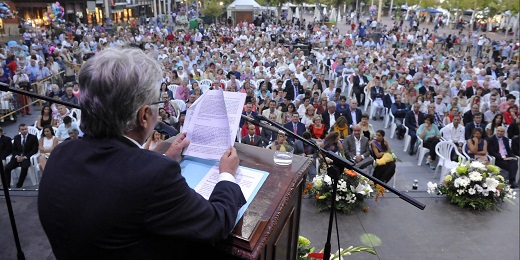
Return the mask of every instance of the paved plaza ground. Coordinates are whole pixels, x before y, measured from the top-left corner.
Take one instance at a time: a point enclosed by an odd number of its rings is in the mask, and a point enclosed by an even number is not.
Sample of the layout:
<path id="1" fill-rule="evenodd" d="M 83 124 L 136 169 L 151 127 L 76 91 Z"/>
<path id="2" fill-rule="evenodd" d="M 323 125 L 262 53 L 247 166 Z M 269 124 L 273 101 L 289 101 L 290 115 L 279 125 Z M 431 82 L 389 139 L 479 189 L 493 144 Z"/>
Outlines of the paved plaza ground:
<path id="1" fill-rule="evenodd" d="M 377 202 L 371 199 L 367 203 L 370 208 L 368 212 L 359 211 L 351 215 L 338 215 L 339 235 L 342 247 L 361 245 L 360 236 L 367 234 L 373 234 L 381 239 L 381 245 L 375 247 L 378 257 L 363 252 L 353 255 L 348 259 L 466 259 L 476 260 L 493 259 L 520 259 L 519 247 L 520 217 L 519 198 L 503 203 L 502 212 L 493 211 L 480 213 L 462 209 L 447 203 L 446 198 L 427 194 L 426 183 L 430 181 L 439 182 L 433 171 L 427 165 L 418 166 L 417 157 L 406 154 L 403 150 L 403 140 L 389 139 L 389 129 L 385 129 L 391 147 L 402 161 L 397 163 L 395 188 L 426 204 L 426 209 L 422 211 L 414 207 L 392 194 L 387 193 L 385 197 Z M 26 179 L 26 191 L 12 191 L 12 200 L 23 250 L 27 259 L 54 259 L 49 243 L 41 227 L 37 212 L 37 192 Z M 301 217 L 300 234 L 310 239 L 315 247 L 322 248 L 325 242 L 328 219 L 328 213 L 316 213 L 313 199 L 304 197 Z M 0 199 L 0 259 L 16 259 L 16 252 L 7 213 L 5 200 L 2 195 Z M 39 111 L 33 109 L 33 116 L 19 117 L 17 122 L 5 122 L 1 126 L 8 136 L 16 135 L 19 122 L 33 125 Z M 383 129 L 381 120 L 371 122 L 375 129 Z M 418 190 L 412 190 L 413 180 L 418 180 Z M 492 37 L 505 37 L 498 33 L 487 33 Z M 336 248 L 336 234 L 333 234 L 333 249 Z M 385 18 L 383 23 L 391 24 L 391 19 Z M 455 33 L 445 28 L 439 32 Z"/>

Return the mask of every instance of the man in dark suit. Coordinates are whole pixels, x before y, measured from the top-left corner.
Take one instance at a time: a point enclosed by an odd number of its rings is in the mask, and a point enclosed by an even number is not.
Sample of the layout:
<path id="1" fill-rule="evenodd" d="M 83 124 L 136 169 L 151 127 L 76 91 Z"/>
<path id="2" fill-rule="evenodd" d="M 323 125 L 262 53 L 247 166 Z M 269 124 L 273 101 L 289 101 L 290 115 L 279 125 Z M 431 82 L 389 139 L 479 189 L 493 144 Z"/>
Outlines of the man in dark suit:
<path id="1" fill-rule="evenodd" d="M 486 71 L 486 75 L 489 75 L 493 77 L 493 79 L 498 79 L 498 77 L 503 76 L 503 74 L 500 69 L 499 70 L 495 64 L 493 64 L 487 68 Z"/>
<path id="2" fill-rule="evenodd" d="M 507 86 L 508 86 L 506 82 L 502 82 L 501 85 L 500 89 L 498 89 L 499 98 L 500 97 L 507 97 L 508 94 L 509 96 L 509 90 L 507 90 Z"/>
<path id="3" fill-rule="evenodd" d="M 356 107 L 358 103 L 356 99 L 351 99 L 349 108 L 350 109 L 345 112 L 345 116 L 347 120 L 347 124 L 349 125 L 349 130 L 352 130 L 352 126 L 357 124 L 361 121 L 362 113 L 360 109 Z"/>
<path id="4" fill-rule="evenodd" d="M 467 87 L 465 92 L 466 97 L 469 99 L 474 95 L 476 94 L 476 90 L 479 86 L 478 85 L 478 80 L 477 76 L 473 76 L 471 80 L 471 84 L 473 85 Z M 462 87 L 466 87 L 467 86 L 464 86 Z"/>
<path id="5" fill-rule="evenodd" d="M 468 140 L 472 137 L 472 132 L 474 128 L 478 127 L 482 129 L 482 138 L 487 138 L 487 134 L 485 130 L 485 124 L 482 124 L 482 113 L 478 112 L 474 114 L 473 118 L 473 122 L 467 123 L 465 126 L 465 139 Z"/>
<path id="6" fill-rule="evenodd" d="M 36 136 L 28 133 L 28 129 L 27 125 L 23 123 L 19 125 L 19 132 L 21 133 L 15 136 L 12 148 L 12 156 L 10 161 L 5 167 L 6 179 L 8 182 L 8 187 L 10 187 L 11 173 L 12 170 L 18 167 L 21 167 L 21 171 L 19 179 L 16 185 L 17 188 L 21 188 L 27 175 L 30 164 L 30 158 L 38 152 L 38 148 L 39 144 Z"/>
<path id="7" fill-rule="evenodd" d="M 479 105 L 478 104 L 474 104 L 471 108 L 470 110 L 465 113 L 464 112 L 463 119 L 463 124 L 465 125 L 471 122 L 473 122 L 473 118 L 476 113 L 478 113 L 479 109 Z"/>
<path id="8" fill-rule="evenodd" d="M 0 157 L 2 161 L 5 161 L 7 156 L 11 155 L 12 151 L 12 139 L 4 134 L 4 132 L 2 128 L 0 128 Z"/>
<path id="9" fill-rule="evenodd" d="M 364 89 L 366 85 L 369 82 L 366 76 L 360 74 L 358 69 L 355 69 L 355 73 L 352 77 L 352 81 L 353 87 L 352 89 L 357 101 L 360 106 L 364 105 L 365 100 L 364 93 Z"/>
<path id="10" fill-rule="evenodd" d="M 396 102 L 391 105 L 391 111 L 393 115 L 395 118 L 395 122 L 397 126 L 396 131 L 398 139 L 401 140 L 404 136 L 405 131 L 403 131 L 402 122 L 403 120 L 409 112 L 409 110 L 404 103 L 401 102 L 401 95 L 396 95 L 395 97 L 395 101 Z"/>
<path id="11" fill-rule="evenodd" d="M 252 118 L 254 118 L 257 114 L 257 113 L 252 111 L 253 106 L 252 102 L 247 102 L 245 106 L 245 110 L 246 111 L 242 112 L 242 115 L 248 116 Z M 241 118 L 239 126 L 242 127 L 244 123 L 244 120 L 242 119 Z"/>
<path id="12" fill-rule="evenodd" d="M 303 86 L 300 83 L 297 77 L 294 77 L 293 79 L 286 82 L 286 86 L 285 87 L 284 92 L 286 92 L 286 98 L 292 101 L 293 100 L 300 94 L 303 94 L 304 92 Z"/>
<path id="13" fill-rule="evenodd" d="M 189 143 L 184 133 L 179 135 L 172 143 L 163 142 L 157 146 L 158 152 L 142 149 L 142 145 L 151 134 L 158 119 L 158 105 L 155 98 L 160 94 L 155 83 L 161 79 L 162 74 L 158 63 L 139 49 L 108 49 L 98 53 L 83 64 L 79 76 L 81 96 L 83 139 L 67 141 L 56 147 L 49 158 L 39 187 L 38 204 L 39 218 L 57 259 L 181 259 L 200 258 L 191 254 L 205 253 L 186 249 L 191 245 L 212 244 L 227 237 L 234 227 L 238 211 L 246 202 L 240 187 L 236 184 L 234 175 L 238 169 L 239 161 L 235 148 L 228 148 L 220 159 L 218 181 L 208 199 L 192 190 L 182 175 L 179 163 L 181 152 Z M 99 120 L 100 116 L 111 120 Z"/>
<path id="14" fill-rule="evenodd" d="M 299 116 L 298 112 L 293 112 L 292 117 L 292 121 L 285 124 L 283 126 L 287 129 L 295 133 L 300 136 L 301 136 L 306 129 L 305 130 L 305 125 L 299 121 Z M 291 142 L 294 142 L 294 138 L 290 137 L 288 137 L 287 140 Z"/>
<path id="15" fill-rule="evenodd" d="M 507 171 L 509 175 L 509 183 L 513 189 L 518 187 L 518 185 L 515 181 L 518 169 L 518 163 L 517 159 L 513 153 L 509 144 L 509 139 L 505 135 L 506 130 L 504 126 L 500 126 L 496 128 L 496 134 L 492 136 L 488 139 L 488 152 L 491 156 L 495 157 L 495 165 Z"/>
<path id="16" fill-rule="evenodd" d="M 395 99 L 396 97 L 395 92 L 396 88 L 397 87 L 391 86 L 388 93 L 384 95 L 383 100 L 383 106 L 388 109 L 390 110 L 392 106 L 392 104 L 396 102 Z"/>
<path id="17" fill-rule="evenodd" d="M 342 114 L 337 111 L 336 110 L 336 103 L 333 101 L 329 101 L 327 104 L 327 111 L 324 111 L 321 116 L 322 116 L 322 120 L 323 124 L 325 124 L 328 129 L 331 129 L 333 126 L 335 122 L 341 115 Z"/>
<path id="18" fill-rule="evenodd" d="M 317 85 L 319 90 L 320 89 L 322 91 L 329 86 L 329 80 L 325 80 L 325 76 L 324 74 L 320 74 L 319 79 L 318 78 L 314 81 Z"/>
<path id="19" fill-rule="evenodd" d="M 353 161 L 357 167 L 362 169 L 372 164 L 374 159 L 370 155 L 370 151 L 369 142 L 368 138 L 361 134 L 361 128 L 358 124 L 352 127 L 353 134 L 349 135 L 344 139 L 343 144 L 344 152 L 346 158 Z"/>
<path id="20" fill-rule="evenodd" d="M 255 125 L 250 124 L 248 127 L 248 135 L 244 136 L 241 141 L 243 144 L 247 144 L 259 147 L 261 147 L 263 146 L 263 142 L 261 137 L 260 136 L 255 134 L 256 129 Z"/>
<path id="21" fill-rule="evenodd" d="M 266 128 L 262 128 L 261 131 L 261 136 L 264 147 L 268 145 L 272 142 L 276 140 L 277 136 L 277 132 L 272 131 Z M 274 114 L 269 114 L 269 119 L 273 121 L 276 121 L 276 115 Z"/>
<path id="22" fill-rule="evenodd" d="M 410 135 L 411 139 L 410 143 L 409 154 L 412 155 L 415 153 L 415 144 L 417 140 L 417 136 L 416 132 L 419 126 L 424 123 L 424 114 L 418 110 L 420 110 L 420 104 L 416 102 L 417 103 L 414 103 L 412 111 L 408 112 L 406 115 L 405 119 L 405 123 L 409 130 L 408 134 Z"/>

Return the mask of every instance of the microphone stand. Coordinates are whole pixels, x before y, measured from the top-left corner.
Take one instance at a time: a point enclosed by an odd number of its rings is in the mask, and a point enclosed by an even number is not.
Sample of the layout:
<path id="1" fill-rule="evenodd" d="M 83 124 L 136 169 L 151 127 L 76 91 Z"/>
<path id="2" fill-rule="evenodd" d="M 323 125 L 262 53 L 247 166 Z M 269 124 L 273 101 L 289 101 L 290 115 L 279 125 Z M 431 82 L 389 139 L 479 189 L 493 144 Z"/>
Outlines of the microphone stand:
<path id="1" fill-rule="evenodd" d="M 328 226 L 327 239 L 324 249 L 324 259 L 330 259 L 331 249 L 331 236 L 334 217 L 336 213 L 335 203 L 337 191 L 337 184 L 339 176 L 339 172 L 338 167 L 353 170 L 357 173 L 384 187 L 386 189 L 397 195 L 400 198 L 423 211 L 426 205 L 407 195 L 400 192 L 389 186 L 385 183 L 378 179 L 366 174 L 357 167 L 351 162 L 340 156 L 330 151 L 325 150 L 314 143 L 302 137 L 287 129 L 280 124 L 269 119 L 261 115 L 256 115 L 255 119 L 268 122 L 273 126 L 279 129 L 279 132 L 283 132 L 288 135 L 296 139 L 301 141 L 305 144 L 316 148 L 319 153 L 321 153 L 324 158 L 330 158 L 333 162 L 333 166 L 327 167 L 327 172 L 333 181 L 333 191 L 331 197 L 331 207 Z"/>
<path id="2" fill-rule="evenodd" d="M 14 239 L 17 252 L 17 260 L 25 260 L 25 256 L 22 250 L 20 242 L 13 210 L 8 187 L 11 180 L 6 180 L 5 171 L 3 165 L 0 169 L 0 178 L 4 186 L 3 189 L 10 221 Z M 67 102 L 60 100 L 56 100 L 52 98 L 27 91 L 10 87 L 9 84 L 1 83 L 0 81 L 0 90 L 8 92 L 8 91 L 19 94 L 24 95 L 38 99 L 60 104 L 70 107 L 76 108 L 80 109 L 79 105 Z"/>

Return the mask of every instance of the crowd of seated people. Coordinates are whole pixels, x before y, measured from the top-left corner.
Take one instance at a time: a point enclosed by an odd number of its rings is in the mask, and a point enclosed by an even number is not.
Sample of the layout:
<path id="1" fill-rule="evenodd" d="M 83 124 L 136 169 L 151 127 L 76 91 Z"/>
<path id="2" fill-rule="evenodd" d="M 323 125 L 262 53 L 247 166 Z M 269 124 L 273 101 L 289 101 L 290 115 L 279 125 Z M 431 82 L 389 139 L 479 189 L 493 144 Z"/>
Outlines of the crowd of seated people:
<path id="1" fill-rule="evenodd" d="M 481 36 L 477 31 L 457 36 L 457 44 L 438 49 L 433 46 L 433 41 L 447 37 L 417 26 L 413 29 L 399 24 L 381 29 L 381 42 L 368 37 L 372 30 L 361 23 L 347 31 L 321 26 L 315 21 L 299 21 L 298 25 L 291 23 L 281 23 L 278 17 L 265 17 L 261 26 L 253 26 L 246 22 L 238 22 L 234 25 L 213 24 L 199 27 L 197 34 L 202 35 L 197 42 L 190 31 L 176 31 L 175 24 L 159 23 L 154 18 L 147 24 L 131 24 L 118 26 L 113 34 L 109 34 L 100 26 L 70 28 L 73 34 L 47 35 L 35 33 L 26 43 L 26 48 L 10 47 L 0 48 L 0 54 L 6 58 L 4 69 L 6 80 L 23 87 L 42 78 L 34 68 L 42 61 L 54 78 L 46 93 L 51 97 L 75 103 L 80 98 L 75 75 L 85 59 L 108 47 L 140 47 L 161 62 L 164 77 L 159 84 L 161 105 L 160 114 L 162 123 L 182 132 L 186 111 L 204 92 L 213 89 L 246 93 L 244 114 L 248 116 L 259 114 L 271 119 L 302 136 L 308 136 L 318 144 L 344 155 L 349 159 L 365 164 L 365 147 L 362 153 L 357 151 L 357 141 L 368 140 L 372 160 L 391 150 L 384 132 L 374 128 L 374 120 L 385 119 L 386 127 L 394 127 L 398 139 L 405 139 L 406 128 L 410 139 L 408 151 L 412 156 L 416 152 L 418 143 L 431 151 L 427 161 L 433 169 L 436 157 L 433 151 L 436 143 L 447 134 L 460 150 L 465 144 L 470 155 L 477 149 L 467 142 L 481 129 L 482 140 L 500 136 L 502 127 L 506 130 L 500 140 L 506 140 L 511 150 L 495 160 L 510 163 L 509 157 L 519 150 L 513 145 L 518 143 L 518 95 L 520 80 L 518 65 L 514 63 L 513 56 L 519 52 L 519 46 L 513 42 L 492 40 L 482 35 L 486 45 L 492 45 L 502 51 L 498 56 L 489 48 L 478 47 L 473 41 Z M 72 128 L 66 118 L 72 116 L 71 108 L 50 103 L 50 109 L 44 108 L 36 126 L 44 130 L 47 123 L 60 129 L 55 138 L 65 139 Z M 277 133 L 241 122 L 237 141 L 264 147 L 277 141 Z M 310 45 L 315 47 L 309 56 L 302 49 L 282 44 L 279 39 L 293 39 L 292 35 L 307 39 Z M 150 139 L 149 149 L 166 137 L 154 134 Z M 393 174 L 381 172 L 380 178 L 387 182 Z M 296 142 L 290 137 L 282 141 L 290 144 Z M 345 140 L 349 140 L 350 146 L 344 148 Z M 500 141 L 497 149 L 504 150 Z"/>

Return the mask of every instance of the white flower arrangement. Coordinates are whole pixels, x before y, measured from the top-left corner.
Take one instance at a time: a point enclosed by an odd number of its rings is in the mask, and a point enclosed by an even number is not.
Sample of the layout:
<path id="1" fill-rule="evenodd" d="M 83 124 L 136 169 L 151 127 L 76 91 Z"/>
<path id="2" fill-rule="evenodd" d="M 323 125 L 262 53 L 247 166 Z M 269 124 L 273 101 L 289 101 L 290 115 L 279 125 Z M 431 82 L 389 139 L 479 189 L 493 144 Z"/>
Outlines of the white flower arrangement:
<path id="1" fill-rule="evenodd" d="M 494 165 L 485 165 L 477 161 L 460 164 L 451 170 L 449 174 L 444 179 L 444 183 L 438 185 L 431 182 L 428 183 L 428 190 L 429 194 L 436 193 L 447 196 L 450 202 L 464 208 L 469 207 L 480 211 L 494 209 L 499 210 L 498 204 L 502 203 L 504 199 L 516 199 L 516 192 L 512 190 L 508 184 L 504 183 L 504 179 L 500 174 L 500 169 Z"/>

